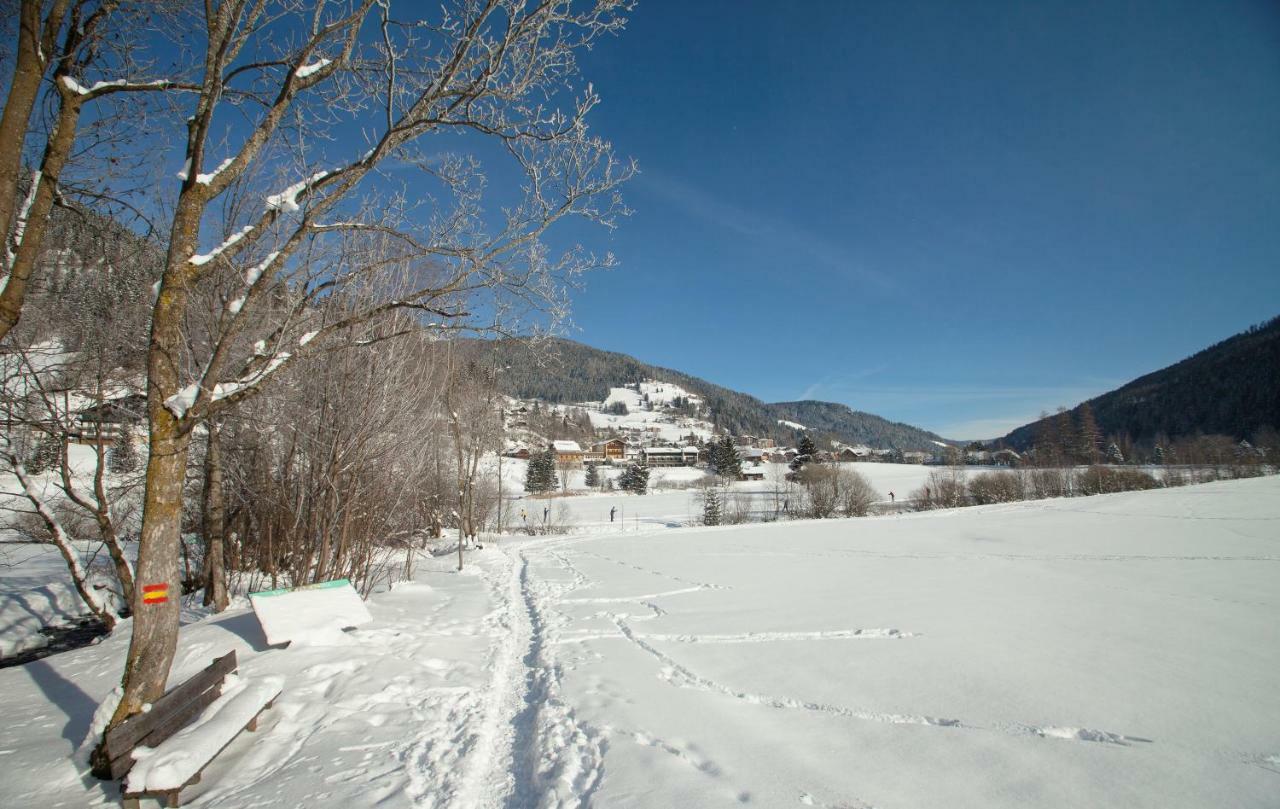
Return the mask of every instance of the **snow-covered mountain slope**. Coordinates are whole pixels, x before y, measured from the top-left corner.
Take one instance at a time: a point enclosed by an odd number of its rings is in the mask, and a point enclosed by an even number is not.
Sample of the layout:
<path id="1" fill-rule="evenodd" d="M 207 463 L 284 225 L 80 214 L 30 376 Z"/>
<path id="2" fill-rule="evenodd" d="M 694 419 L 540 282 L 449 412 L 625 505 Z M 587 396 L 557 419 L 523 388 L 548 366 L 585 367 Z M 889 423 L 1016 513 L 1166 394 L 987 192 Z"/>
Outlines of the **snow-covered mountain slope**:
<path id="1" fill-rule="evenodd" d="M 715 434 L 714 425 L 705 418 L 687 414 L 691 412 L 704 413 L 705 407 L 702 398 L 676 384 L 645 379 L 631 387 L 612 387 L 605 401 L 585 403 L 593 426 L 599 429 L 610 429 L 647 435 L 654 441 L 673 444 L 685 441 L 692 435 L 707 441 Z M 623 414 L 609 413 L 608 408 L 623 405 L 627 412 Z"/>
<path id="2" fill-rule="evenodd" d="M 605 400 L 613 388 L 634 384 L 637 380 L 657 380 L 678 386 L 703 401 L 705 418 L 712 420 L 722 431 L 773 438 L 783 445 L 793 445 L 798 439 L 795 428 L 780 421 L 794 422 L 845 444 L 908 450 L 931 450 L 940 436 L 921 429 L 835 403 L 813 401 L 766 403 L 749 395 L 673 369 L 646 364 L 633 357 L 561 339 L 531 341 L 520 339 L 489 341 L 461 341 L 459 351 L 472 351 L 479 362 L 498 364 L 505 369 L 498 379 L 506 394 L 519 398 L 564 403 Z"/>
<path id="3" fill-rule="evenodd" d="M 1280 478 L 1271 477 L 1162 490 L 876 518 L 676 530 L 616 531 L 510 540 L 471 554 L 461 575 L 448 560 L 421 560 L 415 580 L 369 600 L 375 622 L 350 632 L 342 645 L 268 649 L 251 614 L 241 609 L 183 627 L 174 682 L 235 647 L 244 676 L 285 675 L 285 691 L 254 733 L 239 736 L 185 796 L 194 806 L 497 807 L 792 805 L 836 807 L 1274 807 L 1280 746 L 1275 727 L 1280 646 L 1272 640 L 1280 615 Z M 73 753 L 89 729 L 93 712 L 118 681 L 127 643 L 126 630 L 99 644 L 1 673 L 0 805 L 113 805 L 117 788 L 89 779 Z"/>

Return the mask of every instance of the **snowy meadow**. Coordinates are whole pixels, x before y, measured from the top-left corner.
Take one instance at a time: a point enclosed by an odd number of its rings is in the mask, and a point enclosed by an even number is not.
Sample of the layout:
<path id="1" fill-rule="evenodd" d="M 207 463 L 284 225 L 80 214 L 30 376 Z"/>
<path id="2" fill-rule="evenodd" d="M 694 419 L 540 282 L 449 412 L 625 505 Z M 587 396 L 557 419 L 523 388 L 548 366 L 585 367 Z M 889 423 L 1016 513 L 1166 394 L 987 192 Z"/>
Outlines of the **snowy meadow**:
<path id="1" fill-rule="evenodd" d="M 1272 477 L 1153 491 L 845 520 L 539 536 L 490 543 L 461 574 L 440 559 L 421 559 L 415 578 L 369 599 L 374 620 L 334 644 L 268 648 L 252 613 L 240 608 L 184 625 L 174 683 L 234 647 L 246 676 L 284 675 L 286 690 L 255 733 L 242 734 L 184 796 L 192 806 L 366 806 L 517 807 L 730 805 L 860 807 L 1274 806 L 1280 783 L 1280 700 L 1273 685 L 1280 666 L 1280 480 Z M 97 705 L 118 683 L 127 631 L 97 645 L 0 672 L 0 699 L 9 721 L 0 731 L 4 805 L 101 805 L 115 802 L 117 786 L 88 778 L 80 751 Z"/>

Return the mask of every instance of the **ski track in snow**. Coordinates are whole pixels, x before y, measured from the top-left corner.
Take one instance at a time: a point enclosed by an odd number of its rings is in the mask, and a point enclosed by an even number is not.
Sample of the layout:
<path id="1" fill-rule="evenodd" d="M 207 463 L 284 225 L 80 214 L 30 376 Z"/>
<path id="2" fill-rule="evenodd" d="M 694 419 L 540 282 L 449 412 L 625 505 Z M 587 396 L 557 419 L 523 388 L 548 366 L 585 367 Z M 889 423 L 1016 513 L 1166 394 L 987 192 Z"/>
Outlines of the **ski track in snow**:
<path id="1" fill-rule="evenodd" d="M 596 552 L 583 550 L 582 554 L 641 572 L 667 579 L 679 583 L 689 585 L 696 589 L 731 589 L 726 586 L 707 582 L 694 581 L 632 563 L 615 559 Z"/>
<path id="2" fill-rule="evenodd" d="M 606 740 L 600 731 L 578 721 L 574 709 L 560 697 L 561 667 L 546 651 L 547 641 L 556 629 L 547 607 L 563 593 L 575 589 L 585 582 L 585 576 L 559 555 L 550 553 L 572 577 L 568 584 L 550 581 L 536 582 L 530 577 L 528 553 L 517 553 L 519 570 L 516 578 L 523 613 L 529 624 L 530 631 L 524 659 L 523 708 L 513 719 L 512 750 L 523 753 L 510 761 L 514 787 L 503 804 L 508 809 L 565 809 L 589 805 L 602 776 Z"/>
<path id="3" fill-rule="evenodd" d="M 636 634 L 636 637 L 649 641 L 658 641 L 691 644 L 730 644 L 763 643 L 786 641 L 831 640 L 858 640 L 901 639 L 919 637 L 919 634 L 888 628 L 868 628 L 862 629 L 780 632 L 753 632 L 730 634 Z M 554 642 L 558 644 L 579 643 L 593 640 L 616 639 L 626 639 L 626 635 L 619 632 L 586 632 L 561 636 Z M 666 611 L 649 602 L 640 602 L 645 606 L 657 611 L 653 617 L 665 615 Z M 598 617 L 610 617 L 609 613 L 597 613 Z M 631 616 L 632 623 L 641 619 Z"/>
<path id="4" fill-rule="evenodd" d="M 640 617 L 609 612 L 596 613 L 594 617 L 607 617 L 617 628 L 617 632 L 593 632 L 561 633 L 547 641 L 547 646 L 623 638 L 654 657 L 662 666 L 658 676 L 678 687 L 689 687 L 720 694 L 749 703 L 781 709 L 798 709 L 881 723 L 995 732 L 1024 737 L 1081 741 L 1127 746 L 1133 743 L 1150 743 L 1151 739 L 1089 728 L 1015 723 L 986 725 L 965 722 L 956 718 L 884 712 L 755 693 L 736 689 L 696 673 L 652 644 L 656 643 L 709 644 L 757 643 L 787 641 L 866 640 L 893 640 L 918 637 L 917 633 L 890 628 L 875 628 L 798 632 L 749 632 L 714 635 L 639 633 L 630 625 L 639 620 L 651 620 L 665 614 L 651 599 L 726 587 L 705 582 L 693 582 L 664 572 L 617 560 L 592 551 L 580 550 L 579 553 L 691 586 L 661 592 L 627 596 L 560 598 L 558 604 L 570 605 L 640 603 L 654 611 L 653 615 Z M 553 552 L 561 567 L 574 576 L 574 590 L 589 580 L 564 554 Z"/>
<path id="5" fill-rule="evenodd" d="M 1127 746 L 1134 742 L 1151 743 L 1150 739 L 1095 729 L 1024 724 L 988 725 L 964 722 L 960 719 L 911 714 L 889 713 L 791 698 L 759 694 L 734 688 L 698 674 L 648 642 L 645 636 L 637 633 L 618 615 L 612 619 L 622 635 L 661 663 L 659 677 L 675 686 L 717 693 L 748 703 L 781 709 L 797 709 L 887 724 L 898 724 L 982 731 L 995 731 L 1010 735 L 1106 743 Z"/>
<path id="6" fill-rule="evenodd" d="M 580 537 L 538 540 L 507 552 L 511 562 L 501 579 L 490 583 L 502 607 L 494 629 L 508 635 L 499 640 L 481 728 L 470 742 L 445 744 L 427 734 L 419 756 L 436 770 L 448 771 L 460 756 L 467 775 L 450 806 L 513 809 L 565 809 L 589 806 L 603 778 L 605 753 L 611 739 L 639 744 L 668 754 L 708 777 L 723 778 L 723 767 L 687 741 L 663 739 L 642 729 L 597 728 L 580 721 L 573 706 L 560 694 L 566 663 L 556 659 L 554 648 L 598 640 L 623 639 L 656 659 L 659 677 L 677 688 L 691 688 L 774 709 L 807 711 L 885 724 L 939 728 L 955 732 L 993 732 L 1034 739 L 1080 741 L 1126 746 L 1151 740 L 1097 729 L 1051 725 L 967 723 L 957 718 L 881 711 L 757 693 L 736 688 L 699 674 L 654 644 L 716 644 L 866 640 L 900 640 L 921 637 L 916 633 L 890 628 L 708 634 L 641 633 L 632 625 L 664 617 L 668 612 L 654 600 L 727 588 L 723 585 L 694 581 L 575 547 L 573 554 L 616 564 L 686 586 L 626 596 L 572 596 L 595 583 L 572 559 L 568 547 L 582 542 Z M 617 631 L 572 630 L 576 618 L 563 609 L 595 605 L 607 607 L 587 617 L 608 619 Z M 840 802 L 826 803 L 802 792 L 799 803 L 833 809 L 873 809 L 870 804 L 843 795 Z M 555 570 L 533 573 L 533 559 L 554 560 Z M 648 614 L 633 614 L 607 608 L 628 603 L 642 606 Z M 457 714 L 459 707 L 442 694 L 442 711 Z M 465 715 L 445 719 L 455 726 L 466 726 Z M 743 790 L 739 799 L 748 801 L 751 795 Z"/>

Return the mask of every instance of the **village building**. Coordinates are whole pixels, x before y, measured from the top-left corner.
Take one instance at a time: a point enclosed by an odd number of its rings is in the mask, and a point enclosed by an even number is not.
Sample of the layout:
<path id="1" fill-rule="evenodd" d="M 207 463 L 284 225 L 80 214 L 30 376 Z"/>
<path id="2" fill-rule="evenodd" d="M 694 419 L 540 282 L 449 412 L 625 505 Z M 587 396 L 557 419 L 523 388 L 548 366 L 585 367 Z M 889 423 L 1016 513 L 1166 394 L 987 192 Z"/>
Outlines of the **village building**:
<path id="1" fill-rule="evenodd" d="M 674 447 L 646 447 L 641 450 L 644 465 L 651 467 L 672 466 L 695 466 L 698 459 L 698 447 L 687 446 L 682 448 Z"/>
<path id="2" fill-rule="evenodd" d="M 76 417 L 75 440 L 86 443 L 109 443 L 130 431 L 131 428 L 142 423 L 146 413 L 146 397 L 141 394 L 131 394 L 124 397 L 103 402 L 80 411 Z"/>
<path id="3" fill-rule="evenodd" d="M 577 441 L 565 440 L 558 440 L 551 442 L 550 448 L 557 464 L 580 465 L 584 459 L 584 453 Z"/>
<path id="4" fill-rule="evenodd" d="M 598 442 L 592 445 L 591 455 L 598 455 L 600 460 L 608 462 L 620 462 L 626 460 L 627 454 L 628 442 L 620 438 L 614 438 Z"/>
<path id="5" fill-rule="evenodd" d="M 998 465 L 1010 467 L 1014 467 L 1019 466 L 1022 460 L 1021 455 L 1012 449 L 1004 448 L 996 451 L 991 455 L 992 461 Z"/>
<path id="6" fill-rule="evenodd" d="M 508 429 L 519 428 L 527 428 L 528 424 L 529 408 L 523 405 L 519 405 L 516 407 L 505 411 L 505 415 L 506 425 Z"/>

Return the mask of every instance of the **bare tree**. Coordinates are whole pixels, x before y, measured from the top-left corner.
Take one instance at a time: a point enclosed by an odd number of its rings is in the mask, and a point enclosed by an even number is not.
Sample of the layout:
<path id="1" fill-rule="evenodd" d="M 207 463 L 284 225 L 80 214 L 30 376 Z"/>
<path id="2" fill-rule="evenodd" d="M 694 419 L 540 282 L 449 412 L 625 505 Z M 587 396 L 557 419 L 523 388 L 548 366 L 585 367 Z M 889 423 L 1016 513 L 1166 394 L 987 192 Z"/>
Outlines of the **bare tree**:
<path id="1" fill-rule="evenodd" d="M 493 419 L 498 399 L 494 369 L 483 367 L 472 361 L 459 368 L 454 367 L 453 356 L 450 350 L 448 376 L 445 386 L 445 402 L 455 458 L 457 502 L 454 512 L 458 527 L 458 570 L 463 569 L 463 550 L 468 541 L 475 542 L 486 516 L 477 509 L 487 492 L 481 485 L 481 462 L 488 454 L 500 452 L 500 425 Z"/>
<path id="2" fill-rule="evenodd" d="M 439 330 L 484 327 L 471 310 L 501 314 L 524 308 L 563 314 L 565 283 L 584 270 L 613 262 L 575 248 L 556 256 L 542 238 L 556 221 L 573 215 L 611 226 L 623 209 L 615 190 L 634 170 L 615 161 L 609 144 L 589 134 L 584 120 L 598 99 L 590 87 L 570 101 L 565 90 L 576 76 L 575 51 L 622 27 L 628 3 L 619 0 L 524 2 L 520 0 L 456 0 L 422 19 L 398 19 L 374 0 L 310 3 L 226 0 L 205 4 L 190 23 L 205 38 L 192 70 L 181 182 L 173 207 L 165 265 L 153 311 L 147 369 L 150 448 L 138 569 L 141 583 L 177 586 L 183 483 L 193 428 L 258 392 L 269 379 L 303 358 L 348 338 L 351 327 L 397 310 L 418 312 L 421 327 Z M 176 646 L 179 604 L 173 599 L 138 612 L 124 674 L 124 695 L 111 722 L 116 725 L 162 693 Z M 484 182 L 475 157 L 427 155 L 423 140 L 442 132 L 468 133 L 462 142 L 493 141 L 524 175 L 523 196 L 502 207 L 502 220 L 495 225 L 479 206 Z M 197 287 L 229 272 L 241 276 L 241 290 L 228 301 L 205 358 L 193 363 L 185 351 L 184 326 Z M 432 195 L 412 206 L 406 196 L 356 200 L 379 165 L 389 159 L 420 169 Z M 337 319 L 318 320 L 315 305 L 331 295 L 378 286 L 388 293 Z M 368 133 L 367 143 L 319 145 L 339 131 Z M 274 321 L 264 337 L 249 342 L 240 336 L 268 316 Z M 222 233 L 214 246 L 201 249 L 202 233 Z M 269 169 L 284 164 L 288 178 Z"/>

